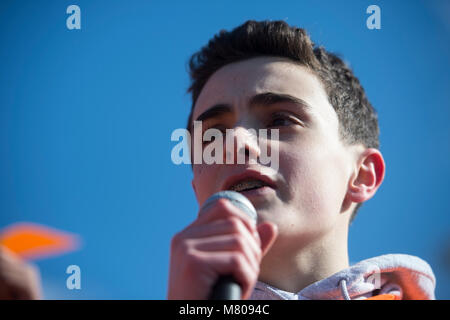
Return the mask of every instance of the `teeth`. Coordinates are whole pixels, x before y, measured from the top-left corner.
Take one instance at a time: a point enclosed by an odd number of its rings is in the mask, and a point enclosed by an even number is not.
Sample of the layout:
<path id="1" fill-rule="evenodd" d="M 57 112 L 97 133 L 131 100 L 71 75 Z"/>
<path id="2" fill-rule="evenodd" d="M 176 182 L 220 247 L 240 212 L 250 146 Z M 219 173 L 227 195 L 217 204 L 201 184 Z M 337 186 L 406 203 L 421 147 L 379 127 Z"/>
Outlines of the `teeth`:
<path id="1" fill-rule="evenodd" d="M 258 188 L 266 185 L 265 183 L 259 180 L 245 180 L 247 181 L 242 181 L 234 185 L 229 188 L 230 190 L 239 192 L 242 191 L 255 188 Z"/>

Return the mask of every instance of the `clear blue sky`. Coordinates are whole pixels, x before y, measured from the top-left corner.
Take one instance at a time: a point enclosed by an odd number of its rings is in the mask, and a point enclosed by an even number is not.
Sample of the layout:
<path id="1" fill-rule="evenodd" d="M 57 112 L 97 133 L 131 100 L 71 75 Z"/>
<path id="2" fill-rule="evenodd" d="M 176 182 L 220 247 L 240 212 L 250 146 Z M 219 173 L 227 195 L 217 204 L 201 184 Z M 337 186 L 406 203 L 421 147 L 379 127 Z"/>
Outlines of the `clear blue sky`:
<path id="1" fill-rule="evenodd" d="M 36 261 L 41 270 L 46 298 L 93 299 L 165 299 L 167 282 L 170 237 L 194 219 L 198 208 L 190 183 L 192 176 L 190 166 L 176 166 L 171 162 L 170 153 L 175 143 L 170 141 L 171 131 L 184 127 L 190 106 L 190 98 L 186 93 L 188 79 L 186 64 L 189 57 L 221 29 L 230 29 L 249 19 L 281 19 L 308 30 L 314 42 L 343 55 L 360 79 L 379 115 L 381 134 L 381 150 L 387 163 L 386 178 L 377 195 L 363 206 L 350 230 L 349 248 L 351 262 L 386 253 L 406 253 L 420 256 L 431 264 L 438 278 L 437 297 L 450 299 L 450 268 L 448 259 L 450 248 L 449 172 L 450 138 L 450 5 L 447 1 L 113 1 L 0 1 L 0 228 L 19 221 L 30 221 L 79 234 L 82 239 L 82 249 L 62 256 Z M 70 291 L 65 286 L 67 265 L 79 264 L 82 274 L 82 289 Z M 81 30 L 67 30 L 66 25 L 66 7 L 75 3 L 81 7 Z M 366 9 L 372 3 L 381 7 L 381 30 L 368 30 Z"/>

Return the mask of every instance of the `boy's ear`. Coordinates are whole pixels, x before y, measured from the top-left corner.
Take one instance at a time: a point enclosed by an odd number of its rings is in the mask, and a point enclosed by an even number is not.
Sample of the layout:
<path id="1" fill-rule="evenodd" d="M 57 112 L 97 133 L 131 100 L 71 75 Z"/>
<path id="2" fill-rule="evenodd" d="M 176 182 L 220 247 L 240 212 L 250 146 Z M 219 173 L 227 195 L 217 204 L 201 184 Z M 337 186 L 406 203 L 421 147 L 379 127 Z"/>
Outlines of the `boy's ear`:
<path id="1" fill-rule="evenodd" d="M 382 154 L 378 149 L 372 148 L 368 148 L 360 155 L 355 173 L 352 176 L 349 182 L 347 193 L 347 197 L 353 202 L 360 203 L 369 200 L 374 195 L 384 179 L 385 171 L 385 163 Z"/>

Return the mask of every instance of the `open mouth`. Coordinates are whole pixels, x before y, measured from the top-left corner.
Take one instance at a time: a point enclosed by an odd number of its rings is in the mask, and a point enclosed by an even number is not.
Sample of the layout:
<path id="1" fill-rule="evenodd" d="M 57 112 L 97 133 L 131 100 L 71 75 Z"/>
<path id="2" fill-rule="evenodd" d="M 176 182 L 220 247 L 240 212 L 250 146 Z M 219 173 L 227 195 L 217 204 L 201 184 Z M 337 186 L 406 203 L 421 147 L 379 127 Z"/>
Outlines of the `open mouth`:
<path id="1" fill-rule="evenodd" d="M 261 174 L 260 170 L 248 170 L 228 177 L 221 189 L 224 190 L 229 190 L 238 192 L 250 197 L 268 196 L 270 194 L 276 189 L 276 184 L 274 180 L 270 176 L 265 174 Z"/>
<path id="2" fill-rule="evenodd" d="M 244 192 L 257 189 L 264 187 L 270 187 L 269 184 L 268 184 L 263 181 L 256 179 L 255 179 L 249 178 L 251 179 L 246 179 L 238 182 L 229 187 L 228 189 L 233 191 L 240 192 Z"/>

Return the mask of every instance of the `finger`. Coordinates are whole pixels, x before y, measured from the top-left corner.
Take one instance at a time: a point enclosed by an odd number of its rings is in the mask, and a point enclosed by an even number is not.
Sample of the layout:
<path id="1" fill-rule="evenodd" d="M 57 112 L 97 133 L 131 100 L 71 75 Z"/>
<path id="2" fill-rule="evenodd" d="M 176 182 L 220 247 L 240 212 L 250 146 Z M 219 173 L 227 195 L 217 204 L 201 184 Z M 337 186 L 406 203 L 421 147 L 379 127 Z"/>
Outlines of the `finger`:
<path id="1" fill-rule="evenodd" d="M 202 209 L 199 213 L 199 217 L 194 221 L 193 225 L 204 224 L 215 220 L 222 219 L 232 216 L 239 217 L 244 223 L 251 233 L 256 232 L 256 227 L 254 221 L 245 213 L 240 209 L 233 205 L 229 200 L 225 199 L 219 199 L 205 209 Z"/>
<path id="2" fill-rule="evenodd" d="M 194 225 L 191 226 L 182 231 L 183 237 L 188 238 L 202 238 L 207 237 L 224 234 L 229 234 L 238 233 L 243 229 L 241 228 L 247 229 L 241 220 L 237 217 L 232 216 L 230 217 L 210 222 L 206 224 Z"/>
<path id="3" fill-rule="evenodd" d="M 259 249 L 261 245 L 259 235 L 256 230 L 252 234 L 246 227 L 243 221 L 239 218 L 234 216 L 229 217 L 216 221 L 211 222 L 207 224 L 201 225 L 195 225 L 187 228 L 180 233 L 181 237 L 185 239 L 195 239 L 228 234 L 241 234 L 248 238 L 253 243 L 254 241 L 257 248 L 254 249 Z"/>
<path id="4" fill-rule="evenodd" d="M 221 235 L 214 237 L 190 240 L 194 242 L 192 245 L 195 250 L 206 252 L 219 252 L 221 251 L 238 252 L 242 253 L 255 272 L 259 272 L 259 268 L 260 262 L 262 255 L 261 249 L 257 246 L 255 242 L 250 239 L 250 241 L 242 235 Z"/>
<path id="5" fill-rule="evenodd" d="M 24 300 L 35 299 L 39 299 L 40 295 L 40 288 L 38 279 L 36 271 L 32 268 L 25 268 L 21 267 L 13 271 L 9 270 L 5 272 L 2 271 L 2 276 L 0 279 L 0 287 L 1 291 L 0 296 L 4 299 L 17 299 Z"/>
<path id="6" fill-rule="evenodd" d="M 258 227 L 258 232 L 260 237 L 261 243 L 262 256 L 264 256 L 270 249 L 274 243 L 278 235 L 278 226 L 271 222 L 262 222 Z"/>
<path id="7" fill-rule="evenodd" d="M 19 261 L 21 262 L 22 260 L 13 252 L 4 246 L 0 245 L 0 269 L 1 267 L 1 266 L 13 263 L 17 263 Z"/>
<path id="8" fill-rule="evenodd" d="M 249 250 L 248 254 L 252 256 L 258 264 L 262 258 L 261 243 L 258 235 L 257 237 L 251 234 L 240 219 L 232 216 L 226 219 L 213 222 L 207 225 L 193 226 L 195 227 L 187 228 L 180 236 L 186 241 L 190 241 L 192 245 L 197 242 L 190 240 L 199 239 L 203 239 L 205 240 L 197 243 L 202 244 L 202 248 L 209 248 L 204 250 L 212 251 L 215 247 L 218 250 L 235 250 L 240 248 L 235 247 L 243 243 L 242 247 Z M 226 243 L 222 244 L 222 249 L 216 246 L 223 238 Z M 207 246 L 209 242 L 211 245 Z"/>

